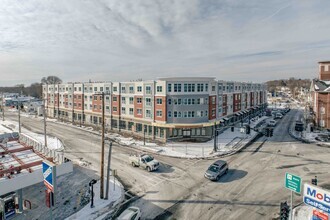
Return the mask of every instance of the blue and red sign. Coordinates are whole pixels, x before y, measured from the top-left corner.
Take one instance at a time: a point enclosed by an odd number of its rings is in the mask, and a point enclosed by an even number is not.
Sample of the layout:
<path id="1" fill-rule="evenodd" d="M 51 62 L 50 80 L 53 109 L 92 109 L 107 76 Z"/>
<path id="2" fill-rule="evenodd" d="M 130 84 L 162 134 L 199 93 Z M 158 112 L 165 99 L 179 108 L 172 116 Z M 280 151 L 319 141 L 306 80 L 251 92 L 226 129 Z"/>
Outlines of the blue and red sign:
<path id="1" fill-rule="evenodd" d="M 330 214 L 330 192 L 324 190 L 313 185 L 312 185 L 305 183 L 304 186 L 304 203 L 310 206 L 312 206 L 326 213 Z"/>
<path id="2" fill-rule="evenodd" d="M 50 189 L 53 193 L 54 191 L 54 178 L 55 180 L 54 173 L 54 167 L 55 165 L 47 161 L 43 161 L 42 165 L 42 169 L 44 178 L 44 183 L 48 189 Z"/>

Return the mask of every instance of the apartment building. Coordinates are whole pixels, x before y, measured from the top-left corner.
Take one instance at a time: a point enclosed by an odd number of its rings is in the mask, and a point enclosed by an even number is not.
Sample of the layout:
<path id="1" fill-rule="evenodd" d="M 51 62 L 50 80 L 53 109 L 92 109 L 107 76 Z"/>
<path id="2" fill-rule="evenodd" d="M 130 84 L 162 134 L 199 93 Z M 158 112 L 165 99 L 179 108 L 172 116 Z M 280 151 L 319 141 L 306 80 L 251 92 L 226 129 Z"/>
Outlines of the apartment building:
<path id="1" fill-rule="evenodd" d="M 266 88 L 265 84 L 220 81 L 210 77 L 174 77 L 172 78 L 161 78 L 157 80 L 125 82 L 103 82 L 71 83 L 52 85 L 43 85 L 43 96 L 46 101 L 46 108 L 48 117 L 69 121 L 80 124 L 100 126 L 102 122 L 102 104 L 104 100 L 106 129 L 121 132 L 139 136 L 145 136 L 150 139 L 165 141 L 171 139 L 183 139 L 208 138 L 212 137 L 214 125 L 221 126 L 238 121 L 247 116 L 253 114 L 266 107 Z"/>
<path id="2" fill-rule="evenodd" d="M 312 106 L 315 118 L 315 121 L 318 126 L 322 128 L 330 129 L 330 61 L 323 61 L 318 63 L 319 65 L 319 74 L 318 78 L 313 80 L 311 86 L 310 90 L 311 94 L 311 98 Z"/>

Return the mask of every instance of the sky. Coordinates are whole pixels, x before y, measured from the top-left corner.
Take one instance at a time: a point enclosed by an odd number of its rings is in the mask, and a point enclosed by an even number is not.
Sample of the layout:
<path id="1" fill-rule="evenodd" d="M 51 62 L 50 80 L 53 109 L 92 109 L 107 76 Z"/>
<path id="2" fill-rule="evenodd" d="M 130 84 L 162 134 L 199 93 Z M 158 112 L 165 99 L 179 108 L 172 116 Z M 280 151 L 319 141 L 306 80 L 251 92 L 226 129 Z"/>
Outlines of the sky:
<path id="1" fill-rule="evenodd" d="M 10 86 L 18 84 L 28 85 L 34 82 L 39 82 L 43 76 L 56 75 L 66 82 L 103 81 L 127 81 L 139 79 L 147 80 L 161 77 L 188 76 L 205 76 L 225 80 L 256 82 L 292 77 L 303 78 L 317 78 L 319 61 L 330 60 L 330 0 L 324 0 L 191 0 L 97 0 L 1 0 L 0 9 L 0 86 Z"/>

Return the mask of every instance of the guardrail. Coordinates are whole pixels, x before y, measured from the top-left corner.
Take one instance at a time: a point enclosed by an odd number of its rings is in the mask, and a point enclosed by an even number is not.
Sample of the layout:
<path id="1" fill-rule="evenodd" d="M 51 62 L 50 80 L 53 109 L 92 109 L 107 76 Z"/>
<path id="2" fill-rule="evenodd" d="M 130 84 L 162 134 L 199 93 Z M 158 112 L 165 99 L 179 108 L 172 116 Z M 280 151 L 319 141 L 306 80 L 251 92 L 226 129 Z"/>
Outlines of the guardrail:
<path id="1" fill-rule="evenodd" d="M 29 146 L 32 146 L 34 150 L 35 150 L 45 155 L 45 156 L 52 157 L 54 161 L 60 164 L 64 163 L 64 154 L 63 150 L 56 150 L 47 148 L 46 146 L 39 141 L 30 136 L 26 134 L 21 133 L 19 137 L 19 141 Z"/>

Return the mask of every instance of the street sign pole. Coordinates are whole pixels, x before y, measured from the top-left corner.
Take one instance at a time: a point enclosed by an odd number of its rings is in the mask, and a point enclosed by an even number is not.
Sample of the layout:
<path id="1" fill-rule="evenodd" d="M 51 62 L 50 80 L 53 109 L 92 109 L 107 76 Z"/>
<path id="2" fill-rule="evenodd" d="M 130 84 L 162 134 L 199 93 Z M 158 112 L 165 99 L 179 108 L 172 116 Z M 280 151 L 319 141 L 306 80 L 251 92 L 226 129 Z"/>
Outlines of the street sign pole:
<path id="1" fill-rule="evenodd" d="M 294 219 L 293 218 L 293 192 L 291 189 L 291 200 L 290 207 L 291 205 L 290 210 L 290 220 Z"/>

